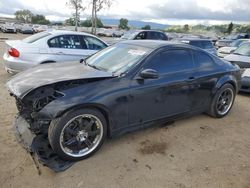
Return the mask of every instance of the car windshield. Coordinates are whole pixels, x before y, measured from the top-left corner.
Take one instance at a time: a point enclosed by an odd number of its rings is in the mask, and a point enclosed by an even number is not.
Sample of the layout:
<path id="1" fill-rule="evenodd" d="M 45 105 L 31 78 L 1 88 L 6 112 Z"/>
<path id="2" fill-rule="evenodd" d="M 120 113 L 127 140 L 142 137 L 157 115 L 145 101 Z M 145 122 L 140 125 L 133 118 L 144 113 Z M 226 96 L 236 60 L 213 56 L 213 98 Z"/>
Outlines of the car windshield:
<path id="1" fill-rule="evenodd" d="M 40 32 L 42 33 L 38 33 L 34 35 L 33 35 L 22 40 L 23 42 L 30 43 L 36 42 L 36 41 L 48 36 L 51 35 L 50 33 L 46 32 Z"/>
<path id="2" fill-rule="evenodd" d="M 246 56 L 250 56 L 250 43 L 244 43 L 246 44 L 242 44 L 239 48 L 235 50 L 234 54 L 236 54 Z"/>
<path id="3" fill-rule="evenodd" d="M 122 39 L 131 40 L 135 38 L 135 36 L 139 33 L 135 31 L 130 32 L 132 31 L 128 32 L 127 32 L 120 38 Z"/>
<path id="4" fill-rule="evenodd" d="M 152 49 L 139 46 L 124 44 L 117 44 L 113 46 L 111 46 L 101 51 L 86 59 L 86 64 L 93 67 L 97 69 L 104 70 L 108 72 L 112 72 L 113 74 L 117 74 L 119 75 L 128 71 L 140 62 L 146 55 L 150 53 Z"/>

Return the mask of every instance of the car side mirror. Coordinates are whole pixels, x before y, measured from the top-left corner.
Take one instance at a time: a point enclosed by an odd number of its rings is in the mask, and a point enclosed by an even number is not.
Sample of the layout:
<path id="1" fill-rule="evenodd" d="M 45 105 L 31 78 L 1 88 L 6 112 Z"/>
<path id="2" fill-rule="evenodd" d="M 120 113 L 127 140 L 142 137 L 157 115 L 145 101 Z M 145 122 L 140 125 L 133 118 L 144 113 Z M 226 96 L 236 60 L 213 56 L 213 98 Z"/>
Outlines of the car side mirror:
<path id="1" fill-rule="evenodd" d="M 146 69 L 140 72 L 140 77 L 144 79 L 157 79 L 159 76 L 156 70 L 150 69 Z"/>

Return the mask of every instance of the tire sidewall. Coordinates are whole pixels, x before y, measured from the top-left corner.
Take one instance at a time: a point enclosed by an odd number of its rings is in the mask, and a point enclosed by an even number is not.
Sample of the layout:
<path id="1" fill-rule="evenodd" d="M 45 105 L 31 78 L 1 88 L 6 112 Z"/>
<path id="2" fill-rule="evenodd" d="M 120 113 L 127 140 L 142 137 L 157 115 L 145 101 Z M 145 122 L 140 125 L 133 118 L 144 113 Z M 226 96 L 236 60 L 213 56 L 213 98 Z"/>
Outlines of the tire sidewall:
<path id="1" fill-rule="evenodd" d="M 216 93 L 213 99 L 212 106 L 211 105 L 212 114 L 214 117 L 221 118 L 226 116 L 231 110 L 234 104 L 235 96 L 236 98 L 236 93 L 235 89 L 231 84 L 227 83 L 228 84 L 224 84 Z M 225 89 L 226 89 L 229 88 L 233 91 L 233 99 L 232 104 L 230 108 L 227 113 L 223 114 L 223 115 L 219 113 L 218 112 L 217 108 L 216 107 L 218 98 Z"/>
<path id="2" fill-rule="evenodd" d="M 76 109 L 78 110 L 73 110 L 54 120 L 52 120 L 51 124 L 48 131 L 48 136 L 50 144 L 52 148 L 62 159 L 72 161 L 76 161 L 84 159 L 89 157 L 95 153 L 96 151 L 100 149 L 106 138 L 107 134 L 107 123 L 105 118 L 102 113 L 97 110 L 93 109 Z M 83 114 L 91 114 L 97 117 L 101 121 L 103 128 L 103 134 L 101 140 L 96 148 L 91 152 L 81 157 L 74 157 L 67 154 L 62 150 L 60 142 L 60 136 L 63 129 L 69 121 L 73 118 Z"/>

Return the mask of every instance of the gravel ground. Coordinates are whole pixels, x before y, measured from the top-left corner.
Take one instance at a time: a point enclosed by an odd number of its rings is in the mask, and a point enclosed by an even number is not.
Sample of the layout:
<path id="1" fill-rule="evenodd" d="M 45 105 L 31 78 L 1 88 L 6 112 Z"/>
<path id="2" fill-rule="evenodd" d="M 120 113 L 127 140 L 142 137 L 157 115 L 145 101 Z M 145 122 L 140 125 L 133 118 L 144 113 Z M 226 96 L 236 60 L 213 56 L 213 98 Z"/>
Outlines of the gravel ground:
<path id="1" fill-rule="evenodd" d="M 101 150 L 92 157 L 74 164 L 71 168 L 63 172 L 56 174 L 47 168 L 41 166 L 41 175 L 39 175 L 30 156 L 20 145 L 16 143 L 12 128 L 14 117 L 17 111 L 14 103 L 14 99 L 9 96 L 4 84 L 10 77 L 5 71 L 2 62 L 2 56 L 5 50 L 4 43 L 4 38 L 15 39 L 21 39 L 28 35 L 14 34 L 6 34 L 0 33 L 0 114 L 0 187 L 16 187 L 20 188 L 35 187 L 80 187 L 97 188 L 101 187 L 106 188 L 129 187 L 144 188 L 148 187 L 189 188 L 250 188 L 250 118 L 249 113 L 250 95 L 239 94 L 236 99 L 234 106 L 230 114 L 226 117 L 222 119 L 215 119 L 205 115 L 201 115 L 181 120 L 167 126 L 156 126 L 152 128 L 124 135 L 118 138 L 106 141 Z"/>

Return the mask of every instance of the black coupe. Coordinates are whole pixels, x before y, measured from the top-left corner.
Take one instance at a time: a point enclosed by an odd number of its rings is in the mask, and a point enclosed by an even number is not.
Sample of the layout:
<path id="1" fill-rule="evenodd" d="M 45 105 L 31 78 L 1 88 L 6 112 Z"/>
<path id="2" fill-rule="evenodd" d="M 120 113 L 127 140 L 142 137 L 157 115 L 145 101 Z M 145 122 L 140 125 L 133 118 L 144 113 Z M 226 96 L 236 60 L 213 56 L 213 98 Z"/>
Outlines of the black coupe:
<path id="1" fill-rule="evenodd" d="M 158 123 L 161 123 L 204 112 L 214 117 L 221 118 L 228 114 L 234 102 L 235 96 L 239 89 L 240 73 L 239 67 L 216 57 L 198 48 L 184 44 L 172 43 L 164 41 L 138 41 L 127 41 L 116 44 L 105 49 L 80 62 L 58 63 L 43 65 L 33 68 L 17 75 L 7 83 L 10 94 L 16 98 L 17 107 L 19 111 L 15 126 L 20 136 L 29 149 L 33 149 L 35 139 L 42 136 L 42 141 L 47 143 L 46 149 L 42 152 L 36 149 L 37 155 L 43 155 L 48 158 L 57 156 L 61 159 L 72 161 L 80 160 L 90 156 L 100 148 L 106 137 L 110 137 Z"/>

